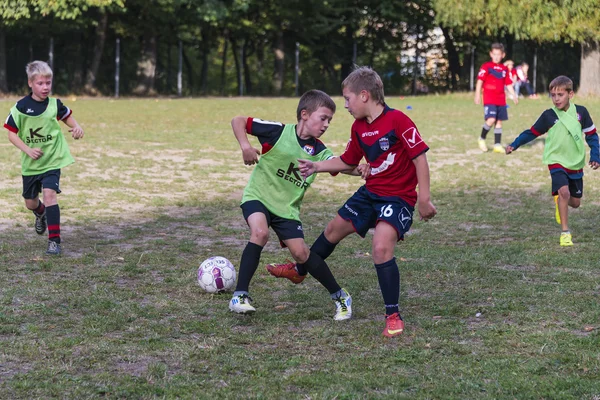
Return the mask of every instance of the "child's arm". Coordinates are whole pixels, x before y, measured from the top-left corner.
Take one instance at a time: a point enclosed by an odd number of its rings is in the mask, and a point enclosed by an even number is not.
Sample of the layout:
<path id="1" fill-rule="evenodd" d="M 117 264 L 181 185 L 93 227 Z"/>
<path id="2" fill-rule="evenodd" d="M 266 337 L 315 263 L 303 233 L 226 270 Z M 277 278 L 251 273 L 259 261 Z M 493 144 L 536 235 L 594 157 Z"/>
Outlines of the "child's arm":
<path id="1" fill-rule="evenodd" d="M 242 151 L 244 163 L 246 165 L 252 165 L 258 163 L 258 157 L 260 154 L 260 150 L 253 148 L 248 139 L 246 129 L 246 123 L 248 118 L 243 116 L 237 116 L 232 119 L 231 123 L 234 134 L 239 144 Z"/>
<path id="2" fill-rule="evenodd" d="M 600 165 L 600 151 L 599 138 L 597 132 L 589 135 L 587 134 L 585 135 L 585 139 L 587 143 L 590 148 L 590 159 L 589 164 L 593 169 L 597 169 Z"/>
<path id="3" fill-rule="evenodd" d="M 84 136 L 84 132 L 80 125 L 77 122 L 71 114 L 67 119 L 64 120 L 64 123 L 72 129 L 68 131 L 72 133 L 72 137 L 77 140 L 78 139 L 82 138 Z"/>
<path id="4" fill-rule="evenodd" d="M 431 203 L 430 196 L 430 176 L 428 162 L 426 157 L 426 153 L 423 153 L 413 160 L 414 165 L 415 165 L 418 182 L 419 191 L 418 192 L 418 210 L 420 215 L 420 219 L 426 221 L 434 217 L 437 212 L 435 206 Z"/>
<path id="5" fill-rule="evenodd" d="M 505 148 L 505 150 L 506 154 L 510 154 L 521 146 L 534 140 L 538 137 L 529 129 L 524 131 L 513 141 L 513 142 Z"/>
<path id="6" fill-rule="evenodd" d="M 476 85 L 476 87 L 474 101 L 476 105 L 479 105 L 481 100 L 481 90 L 483 85 L 483 81 L 479 79 L 478 78 Z"/>
<path id="7" fill-rule="evenodd" d="M 370 174 L 371 168 L 369 164 L 365 163 L 366 164 L 361 164 L 353 168 L 350 165 L 351 170 L 341 171 L 341 173 L 354 176 L 361 176 L 362 179 L 366 179 Z"/>
<path id="8" fill-rule="evenodd" d="M 314 162 L 307 160 L 299 159 L 299 169 L 303 177 L 306 178 L 314 173 L 323 172 L 337 173 L 345 171 L 352 171 L 358 168 L 353 166 L 349 165 L 344 162 L 338 157 L 323 161 Z"/>
<path id="9" fill-rule="evenodd" d="M 514 88 L 512 85 L 508 85 L 506 86 L 507 88 L 509 93 L 512 97 L 513 100 L 515 104 L 518 104 L 518 97 L 515 92 Z"/>
<path id="10" fill-rule="evenodd" d="M 43 154 L 42 150 L 38 148 L 31 148 L 25 144 L 21 138 L 15 133 L 8 131 L 8 138 L 11 143 L 20 150 L 27 154 L 31 158 L 35 160 L 39 159 Z"/>

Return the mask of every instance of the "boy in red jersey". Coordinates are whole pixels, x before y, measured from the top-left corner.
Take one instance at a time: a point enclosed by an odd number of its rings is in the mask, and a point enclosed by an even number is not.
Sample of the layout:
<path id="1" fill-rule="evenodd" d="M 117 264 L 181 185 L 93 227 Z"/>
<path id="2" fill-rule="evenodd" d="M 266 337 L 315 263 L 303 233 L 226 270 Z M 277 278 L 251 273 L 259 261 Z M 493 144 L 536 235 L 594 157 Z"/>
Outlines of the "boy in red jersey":
<path id="1" fill-rule="evenodd" d="M 479 148 L 484 152 L 488 151 L 485 140 L 488 133 L 495 123 L 494 136 L 494 146 L 493 151 L 496 153 L 505 153 L 504 149 L 501 143 L 502 127 L 502 121 L 508 119 L 505 90 L 505 85 L 515 104 L 518 104 L 518 98 L 515 94 L 511 77 L 507 67 L 501 63 L 505 55 L 503 45 L 499 43 L 493 43 L 491 47 L 490 56 L 491 60 L 482 65 L 478 74 L 474 102 L 479 106 L 481 97 L 481 90 L 483 87 L 484 120 L 485 120 L 479 140 L 478 139 Z"/>
<path id="2" fill-rule="evenodd" d="M 329 222 L 325 230 L 310 249 L 324 259 L 328 257 L 343 238 L 355 232 L 364 238 L 370 228 L 375 228 L 372 244 L 373 259 L 386 310 L 386 326 L 382 335 L 389 337 L 400 335 L 404 329 L 404 323 L 399 312 L 400 277 L 394 254 L 395 244 L 402 239 L 412 224 L 414 207 L 418 201 L 420 218 L 427 221 L 437 213 L 430 199 L 430 182 L 428 162 L 425 154 L 429 149 L 421 137 L 414 123 L 403 113 L 388 107 L 384 100 L 383 84 L 378 74 L 368 67 L 360 67 L 353 71 L 342 83 L 345 106 L 355 119 L 351 129 L 351 137 L 344 153 L 338 158 L 317 162 L 299 160 L 299 171 L 306 177 L 318 172 L 340 172 L 357 165 L 364 156 L 372 168 L 366 182 L 338 211 L 338 215 Z M 295 282 L 291 275 L 304 275 L 293 264 L 267 265 L 269 272 L 276 276 L 285 277 Z M 419 184 L 419 196 L 415 190 Z"/>

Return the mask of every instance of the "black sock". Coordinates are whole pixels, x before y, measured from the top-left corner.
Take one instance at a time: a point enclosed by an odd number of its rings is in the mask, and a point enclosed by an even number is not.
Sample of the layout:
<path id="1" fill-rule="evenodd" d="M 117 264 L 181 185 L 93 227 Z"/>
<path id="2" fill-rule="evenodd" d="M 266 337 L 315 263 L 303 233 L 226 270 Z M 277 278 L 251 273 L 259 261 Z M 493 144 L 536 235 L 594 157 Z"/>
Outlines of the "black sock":
<path id="1" fill-rule="evenodd" d="M 57 243 L 61 243 L 60 232 L 60 209 L 58 204 L 54 205 L 45 207 L 47 222 L 48 232 L 48 236 L 49 240 Z"/>
<path id="2" fill-rule="evenodd" d="M 45 208 L 44 204 L 40 201 L 39 200 L 38 206 L 36 209 L 32 210 L 35 216 L 40 216 L 44 213 L 45 209 Z"/>
<path id="3" fill-rule="evenodd" d="M 311 247 L 311 251 L 316 253 L 318 255 L 324 260 L 328 258 L 329 256 L 334 250 L 337 245 L 332 243 L 327 240 L 323 232 L 315 241 Z M 299 275 L 303 276 L 307 274 L 307 270 L 303 266 L 302 264 L 297 264 L 296 267 L 298 271 Z"/>
<path id="4" fill-rule="evenodd" d="M 495 144 L 501 144 L 502 128 L 495 128 L 494 130 Z"/>
<path id="5" fill-rule="evenodd" d="M 304 266 L 308 272 L 324 286 L 329 292 L 331 294 L 338 292 L 341 288 L 335 279 L 328 266 L 326 262 L 317 254 L 311 250 L 310 255 L 306 262 L 303 264 L 298 264 Z"/>
<path id="6" fill-rule="evenodd" d="M 380 287 L 383 297 L 387 316 L 399 312 L 400 273 L 394 257 L 390 260 L 381 264 L 375 264 Z"/>
<path id="7" fill-rule="evenodd" d="M 491 126 L 489 126 L 486 124 L 484 124 L 482 128 L 481 136 L 482 137 L 480 138 L 485 140 L 488 133 L 491 128 Z"/>
<path id="8" fill-rule="evenodd" d="M 240 264 L 237 283 L 235 291 L 243 291 L 248 292 L 249 284 L 259 264 L 261 254 L 263 247 L 252 242 L 248 242 L 242 254 Z"/>

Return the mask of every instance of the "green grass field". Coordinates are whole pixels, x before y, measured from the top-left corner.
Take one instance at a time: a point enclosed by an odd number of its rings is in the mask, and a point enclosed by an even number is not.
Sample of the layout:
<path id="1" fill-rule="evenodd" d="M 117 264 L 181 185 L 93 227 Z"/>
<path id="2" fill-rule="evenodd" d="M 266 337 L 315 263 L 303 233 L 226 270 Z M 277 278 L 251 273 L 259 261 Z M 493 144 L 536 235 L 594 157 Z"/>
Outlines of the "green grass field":
<path id="1" fill-rule="evenodd" d="M 249 235 L 238 204 L 252 168 L 245 166 L 230 127 L 231 117 L 240 114 L 287 122 L 294 122 L 297 99 L 232 98 L 119 100 L 62 98 L 87 132 L 83 141 L 68 140 L 77 163 L 63 170 L 61 204 L 64 255 L 58 259 L 45 257 L 46 238 L 35 235 L 32 215 L 23 205 L 18 151 L 5 138 L 0 145 L 0 353 L 0 397 L 8 399 L 55 398 L 211 398 L 320 399 L 390 398 L 441 399 L 599 399 L 600 395 L 600 267 L 597 236 L 600 219 L 600 171 L 586 170 L 583 206 L 569 214 L 575 247 L 560 248 L 547 168 L 540 162 L 544 143 L 539 140 L 509 156 L 479 152 L 476 141 L 483 121 L 481 106 L 474 106 L 471 95 L 388 98 L 390 106 L 404 110 L 416 123 L 431 149 L 428 155 L 432 178 L 432 199 L 439 213 L 430 223 L 416 221 L 405 241 L 397 246 L 396 255 L 401 271 L 401 307 L 407 328 L 403 336 L 392 340 L 383 337 L 383 303 L 370 257 L 371 241 L 354 235 L 342 242 L 327 261 L 338 280 L 354 297 L 354 318 L 342 323 L 332 321 L 334 306 L 325 290 L 311 277 L 298 286 L 269 276 L 261 265 L 250 286 L 257 312 L 253 317 L 232 315 L 227 306 L 230 295 L 205 295 L 196 284 L 196 271 L 202 259 L 221 254 L 237 265 Z M 312 243 L 345 200 L 362 184 L 359 178 L 319 176 L 305 198 L 302 214 L 307 242 Z M 508 143 L 552 104 L 543 98 L 510 105 L 503 140 Z M 337 96 L 338 112 L 323 140 L 339 155 L 344 149 L 352 119 Z M 260 264 L 286 259 L 273 232 Z M 600 100 L 579 100 L 599 122 Z M 15 99 L 2 99 L 0 105 L 6 116 Z"/>

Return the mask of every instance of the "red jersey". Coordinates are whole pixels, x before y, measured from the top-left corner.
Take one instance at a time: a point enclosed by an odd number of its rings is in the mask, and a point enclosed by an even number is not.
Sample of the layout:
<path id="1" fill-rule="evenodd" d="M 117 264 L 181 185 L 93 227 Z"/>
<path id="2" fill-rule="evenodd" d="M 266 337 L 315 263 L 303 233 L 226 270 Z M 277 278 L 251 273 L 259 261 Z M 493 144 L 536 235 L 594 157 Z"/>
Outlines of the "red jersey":
<path id="1" fill-rule="evenodd" d="M 366 180 L 366 188 L 371 192 L 380 196 L 398 196 L 414 207 L 417 200 L 416 187 L 418 183 L 415 166 L 413 160 L 421 154 L 429 150 L 412 120 L 402 112 L 390 108 L 386 105 L 382 114 L 369 124 L 365 119 L 355 120 L 351 129 L 351 137 L 344 152 L 340 157 L 343 162 L 349 165 L 358 165 L 363 157 L 367 160 L 371 167 L 371 174 Z"/>
<path id="2" fill-rule="evenodd" d="M 487 105 L 506 106 L 505 85 L 512 85 L 512 81 L 507 67 L 501 63 L 497 64 L 490 61 L 483 64 L 480 69 L 478 75 L 479 80 L 483 81 L 483 104 Z"/>

